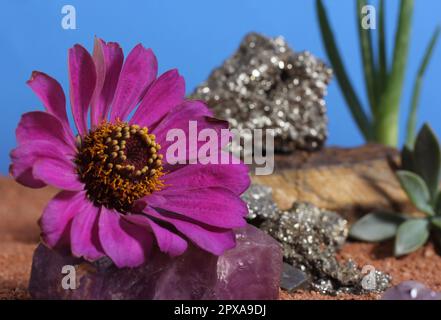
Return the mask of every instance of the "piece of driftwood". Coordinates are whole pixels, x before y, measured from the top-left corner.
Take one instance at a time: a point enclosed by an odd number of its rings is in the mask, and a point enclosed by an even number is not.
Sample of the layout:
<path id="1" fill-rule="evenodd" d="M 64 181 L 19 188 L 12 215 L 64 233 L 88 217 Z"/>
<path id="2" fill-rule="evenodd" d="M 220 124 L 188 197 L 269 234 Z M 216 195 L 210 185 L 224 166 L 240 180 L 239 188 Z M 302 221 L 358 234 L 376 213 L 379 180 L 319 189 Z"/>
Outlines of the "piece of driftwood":
<path id="1" fill-rule="evenodd" d="M 385 210 L 401 212 L 410 212 L 414 211 L 394 174 L 394 170 L 399 164 L 399 152 L 395 149 L 373 144 L 369 144 L 360 147 L 347 149 L 334 147 L 325 148 L 315 153 L 299 152 L 289 155 L 277 155 L 275 159 L 275 171 L 273 175 L 265 176 L 253 176 L 253 182 L 267 185 L 273 188 L 273 198 L 282 209 L 289 208 L 294 201 L 306 201 L 314 204 L 321 208 L 332 210 L 338 212 L 351 221 L 363 214 L 376 210 Z"/>

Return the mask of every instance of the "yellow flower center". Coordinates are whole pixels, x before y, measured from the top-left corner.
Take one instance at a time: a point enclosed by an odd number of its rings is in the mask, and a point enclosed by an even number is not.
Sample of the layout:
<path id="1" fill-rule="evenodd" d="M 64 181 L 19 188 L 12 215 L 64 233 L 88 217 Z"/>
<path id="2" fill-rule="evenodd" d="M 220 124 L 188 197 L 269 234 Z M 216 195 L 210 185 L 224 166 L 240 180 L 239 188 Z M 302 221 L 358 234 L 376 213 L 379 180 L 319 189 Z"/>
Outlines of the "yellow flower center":
<path id="1" fill-rule="evenodd" d="M 155 140 L 155 135 L 148 133 L 148 128 L 129 124 L 119 121 L 115 124 L 104 122 L 96 129 L 90 132 L 87 136 L 79 137 L 77 143 L 78 153 L 75 161 L 80 179 L 85 185 L 88 197 L 98 206 L 103 205 L 111 209 L 115 209 L 123 213 L 130 210 L 134 201 L 162 188 L 163 184 L 160 178 L 163 174 L 162 161 L 163 155 L 158 152 L 161 147 Z"/>

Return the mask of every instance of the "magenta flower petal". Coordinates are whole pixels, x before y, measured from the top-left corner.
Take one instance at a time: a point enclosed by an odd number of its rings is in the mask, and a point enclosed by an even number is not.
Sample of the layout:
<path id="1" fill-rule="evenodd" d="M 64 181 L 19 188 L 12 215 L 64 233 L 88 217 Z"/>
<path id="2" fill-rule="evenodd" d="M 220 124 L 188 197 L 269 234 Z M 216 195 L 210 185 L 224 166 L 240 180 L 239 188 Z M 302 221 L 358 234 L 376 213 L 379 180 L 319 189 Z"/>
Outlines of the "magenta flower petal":
<path id="1" fill-rule="evenodd" d="M 169 173 L 163 177 L 164 184 L 172 186 L 163 190 L 162 194 L 173 192 L 178 189 L 183 191 L 200 188 L 213 187 L 223 187 L 229 189 L 237 195 L 241 194 L 249 187 L 250 181 L 248 173 L 248 168 L 245 164 L 241 163 L 239 164 L 209 164 L 205 165 L 199 164 L 188 165 Z"/>
<path id="2" fill-rule="evenodd" d="M 190 241 L 204 250 L 219 255 L 236 245 L 233 229 L 244 226 L 248 209 L 239 196 L 248 186 L 250 182 L 246 166 L 242 163 L 232 164 L 230 155 L 221 150 L 231 137 L 227 122 L 212 118 L 213 114 L 202 101 L 185 101 L 185 82 L 176 70 L 167 71 L 157 79 L 157 61 L 152 51 L 138 44 L 125 59 L 120 45 L 95 38 L 93 57 L 81 45 L 75 45 L 68 54 L 70 102 L 74 121 L 78 131 L 77 137 L 69 126 L 64 93 L 57 81 L 42 73 L 34 72 L 28 84 L 43 102 L 47 112 L 33 112 L 23 115 L 16 132 L 18 147 L 11 152 L 10 171 L 16 181 L 33 188 L 39 188 L 49 184 L 65 190 L 55 196 L 45 209 L 40 222 L 43 241 L 51 248 L 68 247 L 73 255 L 93 261 L 104 256 L 109 257 L 117 267 L 135 267 L 145 263 L 151 253 L 153 242 L 163 252 L 175 256 L 182 254 Z M 180 139 L 185 138 L 185 149 L 175 146 L 176 136 L 166 136 L 170 134 L 181 134 Z"/>
<path id="3" fill-rule="evenodd" d="M 209 187 L 202 189 L 183 190 L 175 189 L 172 187 L 164 189 L 168 191 L 160 191 L 156 192 L 151 195 L 146 197 L 145 200 L 150 206 L 167 210 L 187 217 L 200 222 L 213 226 L 223 228 L 236 228 L 245 226 L 246 223 L 244 219 L 248 211 L 246 204 L 235 194 L 228 189 L 216 187 Z"/>
<path id="4" fill-rule="evenodd" d="M 49 185 L 51 185 L 64 190 L 75 191 L 80 191 L 84 189 L 84 185 L 78 180 L 78 176 L 75 171 L 75 167 L 73 162 L 63 161 L 59 159 L 42 159 L 35 162 L 33 166 L 33 174 L 35 178 L 44 182 Z"/>
<path id="5" fill-rule="evenodd" d="M 193 120 L 194 121 L 200 120 L 213 115 L 212 111 L 201 101 L 192 101 L 188 100 L 170 110 L 158 125 L 154 129 L 153 131 L 157 138 L 157 140 L 163 147 L 167 144 L 166 139 L 167 132 L 171 129 L 175 128 L 184 130 L 185 133 L 188 134 L 189 121 Z M 168 142 L 169 145 L 173 142 Z"/>
<path id="6" fill-rule="evenodd" d="M 139 102 L 142 98 L 147 88 L 154 80 L 157 74 L 157 61 L 151 49 L 147 49 L 139 44 L 129 53 L 121 71 L 112 105 L 110 119 L 112 122 L 118 119 L 124 121 L 133 109 Z"/>
<path id="7" fill-rule="evenodd" d="M 145 262 L 150 252 L 153 241 L 152 235 L 146 227 L 137 225 L 130 223 L 121 217 L 119 213 L 112 210 L 109 210 L 103 207 L 100 214 L 99 221 L 99 238 L 104 251 L 119 268 L 126 267 L 135 267 L 139 266 Z"/>
<path id="8" fill-rule="evenodd" d="M 119 44 L 112 42 L 107 43 L 96 37 L 93 54 L 93 59 L 95 63 L 97 75 L 96 87 L 92 101 L 91 114 L 91 121 L 93 127 L 99 124 L 107 118 L 114 95 L 115 89 L 117 85 L 124 58 L 123 52 Z"/>
<path id="9" fill-rule="evenodd" d="M 138 214 L 123 216 L 123 218 L 132 223 L 142 226 L 144 226 L 152 231 L 155 236 L 158 245 L 161 251 L 170 255 L 171 256 L 177 256 L 182 254 L 187 248 L 187 242 L 179 236 L 172 232 L 162 227 L 150 219 L 145 216 Z"/>
<path id="10" fill-rule="evenodd" d="M 71 155 L 75 155 L 76 151 L 73 138 L 66 136 L 61 122 L 54 116 L 46 112 L 35 111 L 23 114 L 16 130 L 16 137 L 19 144 L 27 143 L 35 141 L 45 141 L 64 146 L 70 149 Z"/>
<path id="11" fill-rule="evenodd" d="M 225 137 L 230 135 L 228 128 L 228 122 L 226 121 L 211 118 L 212 112 L 207 108 L 205 104 L 200 101 L 185 101 L 180 105 L 172 109 L 159 123 L 152 131 L 156 136 L 158 142 L 161 146 L 163 150 L 167 150 L 176 141 L 167 141 L 167 135 L 170 131 L 170 129 L 180 129 L 185 135 L 185 137 L 190 137 L 189 127 L 190 121 L 197 124 L 197 136 L 203 130 L 208 128 L 214 130 L 216 134 L 218 148 L 217 153 L 222 146 L 222 140 L 226 140 Z M 197 141 L 196 145 L 195 152 L 190 151 L 190 143 L 186 143 L 185 148 L 185 153 L 176 159 L 180 163 L 199 158 L 198 157 L 198 149 L 207 142 L 204 141 Z M 167 171 L 173 171 L 181 167 L 180 166 L 174 165 L 169 166 L 166 162 L 163 167 Z"/>
<path id="12" fill-rule="evenodd" d="M 26 186 L 33 188 L 38 188 L 43 187 L 47 184 L 45 182 L 33 176 L 33 166 L 37 161 L 47 159 L 57 159 L 61 161 L 65 161 L 71 156 L 71 149 L 61 144 L 54 144 L 53 142 L 43 141 L 35 141 L 21 144 L 15 149 L 11 151 L 10 155 L 12 163 L 10 167 L 10 173 L 16 180 L 18 182 Z"/>
<path id="13" fill-rule="evenodd" d="M 42 216 L 39 221 L 39 224 L 42 230 L 42 240 L 49 246 L 53 248 L 56 247 L 62 247 L 69 244 L 70 240 L 69 236 L 70 234 L 71 224 L 73 217 L 81 211 L 81 209 L 87 201 L 85 194 L 85 192 L 81 192 L 61 191 L 50 201 L 44 210 Z"/>
<path id="14" fill-rule="evenodd" d="M 80 211 L 73 217 L 70 235 L 71 241 L 71 250 L 74 256 L 79 257 L 83 257 L 89 261 L 93 261 L 105 256 L 105 254 L 100 243 L 98 232 L 99 208 L 94 206 L 90 201 L 86 201 Z"/>
<path id="15" fill-rule="evenodd" d="M 177 70 L 171 70 L 161 75 L 158 79 L 154 81 L 146 93 L 139 106 L 135 112 L 130 122 L 143 126 L 146 126 L 150 128 L 164 116 L 168 112 L 174 107 L 180 104 L 184 101 L 185 93 L 185 81 L 179 74 Z"/>
<path id="16" fill-rule="evenodd" d="M 193 165 L 199 163 L 203 160 L 206 160 L 207 165 L 211 159 L 216 160 L 212 163 L 221 163 L 222 159 L 228 157 L 222 153 L 221 148 L 229 142 L 228 138 L 232 135 L 228 130 L 228 122 L 204 116 L 191 120 L 197 122 L 197 127 L 196 134 L 199 138 L 199 134 L 205 129 L 210 129 L 216 132 L 215 140 L 216 140 L 216 146 L 213 153 L 213 150 L 205 148 L 206 140 L 197 140 L 194 148 L 191 148 L 188 138 L 187 139 L 185 147 L 185 152 L 182 154 L 173 154 L 173 160 L 178 162 L 169 164 L 168 156 L 165 152 L 164 171 L 171 172 L 178 170 L 187 164 Z M 162 150 L 168 150 L 176 141 L 164 141 L 165 137 L 160 132 L 158 141 L 161 141 Z M 185 127 L 179 127 L 184 133 L 186 137 L 190 137 L 188 125 Z M 210 140 L 210 145 L 214 142 Z M 181 124 L 174 123 L 178 126 Z M 188 124 L 190 120 L 186 120 Z M 176 126 L 171 127 L 176 129 Z M 158 131 L 154 130 L 155 134 Z M 232 163 L 230 160 L 228 163 Z"/>
<path id="17" fill-rule="evenodd" d="M 96 72 L 94 63 L 92 58 L 86 49 L 77 44 L 72 48 L 69 49 L 68 59 L 69 71 L 70 97 L 72 112 L 74 121 L 79 133 L 83 135 L 88 132 L 87 119 L 89 107 L 96 83 Z"/>
<path id="18" fill-rule="evenodd" d="M 159 213 L 151 207 L 146 207 L 143 212 L 150 216 L 172 224 L 176 229 L 187 237 L 202 249 L 207 251 L 216 255 L 221 255 L 225 251 L 234 247 L 235 245 L 235 235 L 231 230 L 212 227 L 205 225 L 198 224 L 197 222 L 180 219 L 176 215 L 169 213 Z"/>
<path id="19" fill-rule="evenodd" d="M 73 136 L 70 128 L 66 110 L 66 99 L 62 88 L 60 84 L 54 79 L 42 72 L 34 71 L 32 74 L 31 79 L 27 81 L 27 83 L 42 102 L 48 113 L 54 116 L 59 120 L 60 120 L 68 135 Z"/>
<path id="20" fill-rule="evenodd" d="M 21 184 L 30 188 L 36 188 L 34 189 L 42 188 L 46 186 L 47 186 L 45 182 L 42 181 L 37 179 L 33 176 L 32 167 L 26 167 L 25 169 L 21 170 L 20 169 L 20 173 L 17 173 L 18 170 L 14 169 L 15 168 L 11 165 L 10 164 L 9 170 L 10 174 L 14 177 L 17 182 Z"/>

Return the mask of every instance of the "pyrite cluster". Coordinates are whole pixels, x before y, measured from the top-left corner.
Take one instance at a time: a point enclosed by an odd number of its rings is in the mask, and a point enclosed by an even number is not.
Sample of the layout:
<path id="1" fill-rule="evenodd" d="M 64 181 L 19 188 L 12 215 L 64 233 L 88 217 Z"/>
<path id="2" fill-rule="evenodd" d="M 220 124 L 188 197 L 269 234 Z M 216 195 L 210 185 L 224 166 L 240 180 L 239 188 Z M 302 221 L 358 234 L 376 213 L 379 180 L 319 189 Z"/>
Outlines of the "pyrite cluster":
<path id="1" fill-rule="evenodd" d="M 245 37 L 236 53 L 225 61 L 223 65 L 213 71 L 206 82 L 202 83 L 193 93 L 192 98 L 204 100 L 214 111 L 217 117 L 228 120 L 232 128 L 240 130 L 247 129 L 274 129 L 274 135 L 275 151 L 288 152 L 298 149 L 314 150 L 323 145 L 327 136 L 327 125 L 326 108 L 324 97 L 327 92 L 327 87 L 332 75 L 332 70 L 321 61 L 308 52 L 294 53 L 282 37 L 268 38 L 256 33 L 250 33 Z M 244 131 L 241 135 L 244 141 L 252 139 L 252 135 Z"/>
<path id="2" fill-rule="evenodd" d="M 382 292 L 390 286 L 390 276 L 375 270 L 369 279 L 353 261 L 342 263 L 337 260 L 336 255 L 341 246 L 345 243 L 348 233 L 348 222 L 336 213 L 322 210 L 310 204 L 297 202 L 288 210 L 280 210 L 272 200 L 271 188 L 258 185 L 252 185 L 242 198 L 248 203 L 249 213 L 248 219 L 252 223 L 258 224 L 260 228 L 272 236 L 282 244 L 284 251 L 284 257 L 285 261 L 306 273 L 310 279 L 310 288 L 321 293 L 334 295 L 341 293 L 363 294 L 370 292 Z"/>

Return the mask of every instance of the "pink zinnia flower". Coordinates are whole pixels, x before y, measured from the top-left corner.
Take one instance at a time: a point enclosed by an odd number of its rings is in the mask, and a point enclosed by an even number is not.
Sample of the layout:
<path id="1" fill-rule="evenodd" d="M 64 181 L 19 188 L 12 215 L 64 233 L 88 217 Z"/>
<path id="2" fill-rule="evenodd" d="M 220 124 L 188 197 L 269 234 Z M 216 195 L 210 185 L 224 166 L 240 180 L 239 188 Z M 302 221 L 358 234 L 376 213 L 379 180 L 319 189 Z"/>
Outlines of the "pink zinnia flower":
<path id="1" fill-rule="evenodd" d="M 167 130 L 179 127 L 187 133 L 189 120 L 197 121 L 199 131 L 209 127 L 219 132 L 227 127 L 226 122 L 209 118 L 213 115 L 202 102 L 185 100 L 185 80 L 174 70 L 166 72 L 157 78 L 157 61 L 152 51 L 138 44 L 125 59 L 119 44 L 96 39 L 92 56 L 81 45 L 76 45 L 68 51 L 70 105 L 78 136 L 71 130 L 67 116 L 65 96 L 59 83 L 44 73 L 34 72 L 28 84 L 40 99 L 46 110 L 26 113 L 22 117 L 16 131 L 18 146 L 11 153 L 11 174 L 19 183 L 32 188 L 40 188 L 50 184 L 62 190 L 47 205 L 39 222 L 42 230 L 42 241 L 51 248 L 70 248 L 72 255 L 92 261 L 107 255 L 119 267 L 134 267 L 145 263 L 154 244 L 171 256 L 181 255 L 186 249 L 189 241 L 209 252 L 219 255 L 236 244 L 232 229 L 244 226 L 247 209 L 239 196 L 249 185 L 248 168 L 242 164 L 207 164 L 171 165 L 166 162 L 165 151 L 173 142 L 166 141 Z"/>

